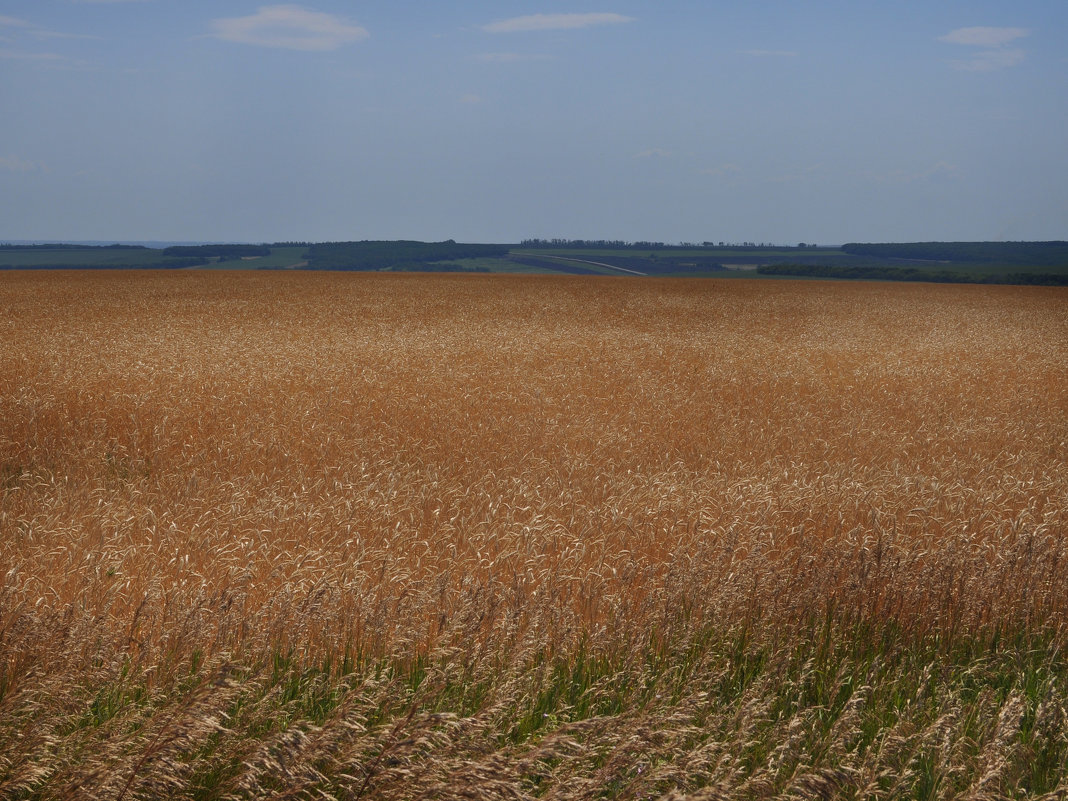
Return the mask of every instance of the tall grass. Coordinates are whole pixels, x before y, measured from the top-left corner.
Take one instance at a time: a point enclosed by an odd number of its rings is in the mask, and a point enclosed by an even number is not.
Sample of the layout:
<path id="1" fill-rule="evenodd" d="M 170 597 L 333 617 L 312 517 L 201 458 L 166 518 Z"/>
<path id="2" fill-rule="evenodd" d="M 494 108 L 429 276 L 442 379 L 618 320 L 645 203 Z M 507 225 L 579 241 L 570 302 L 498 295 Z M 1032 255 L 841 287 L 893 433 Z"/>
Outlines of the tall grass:
<path id="1" fill-rule="evenodd" d="M 1068 631 L 1068 293 L 1058 289 L 443 276 L 295 274 L 10 274 L 0 285 L 0 799 L 491 798 L 1064 798 L 1068 791 Z"/>

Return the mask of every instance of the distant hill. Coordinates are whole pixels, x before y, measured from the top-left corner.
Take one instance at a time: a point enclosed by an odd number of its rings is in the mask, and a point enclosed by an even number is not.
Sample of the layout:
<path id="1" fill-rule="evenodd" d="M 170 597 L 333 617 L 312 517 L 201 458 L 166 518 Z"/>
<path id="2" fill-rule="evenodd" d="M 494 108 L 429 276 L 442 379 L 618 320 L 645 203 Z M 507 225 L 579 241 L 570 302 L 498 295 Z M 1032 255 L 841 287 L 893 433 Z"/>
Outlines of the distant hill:
<path id="1" fill-rule="evenodd" d="M 406 268 L 434 269 L 433 264 L 441 262 L 454 262 L 465 259 L 498 258 L 507 255 L 510 246 L 506 245 L 456 243 L 452 240 L 430 243 L 409 240 L 389 241 L 366 240 L 355 242 L 340 242 L 313 244 L 307 249 L 308 269 L 341 270 L 372 270 Z"/>
<path id="2" fill-rule="evenodd" d="M 972 263 L 994 263 L 1027 266 L 1052 266 L 1068 264 L 1068 241 L 1042 241 L 1038 242 L 929 242 L 873 244 L 847 243 L 840 248 L 849 255 L 870 256 L 885 259 Z"/>
<path id="3" fill-rule="evenodd" d="M 73 247 L 80 247 L 91 248 L 95 247 L 130 246 L 161 250 L 168 247 L 181 246 L 195 246 L 217 244 L 223 243 L 204 241 L 167 241 L 147 240 L 143 241 L 123 240 L 50 240 L 0 239 L 3 244 L 0 247 L 10 246 L 15 247 L 21 247 L 39 245 L 55 246 L 60 245 L 69 245 Z"/>
<path id="4" fill-rule="evenodd" d="M 270 244 L 224 243 L 56 243 L 19 241 L 0 244 L 0 270 L 35 269 L 291 269 L 361 271 L 481 272 L 681 277 L 761 278 L 801 277 L 825 279 L 1068 285 L 1068 241 L 1007 242 L 848 243 L 840 247 L 825 247 L 802 243 L 796 246 L 715 242 L 669 244 L 647 241 L 528 239 L 517 245 L 399 240 L 372 240 L 314 243 L 295 241 Z"/>

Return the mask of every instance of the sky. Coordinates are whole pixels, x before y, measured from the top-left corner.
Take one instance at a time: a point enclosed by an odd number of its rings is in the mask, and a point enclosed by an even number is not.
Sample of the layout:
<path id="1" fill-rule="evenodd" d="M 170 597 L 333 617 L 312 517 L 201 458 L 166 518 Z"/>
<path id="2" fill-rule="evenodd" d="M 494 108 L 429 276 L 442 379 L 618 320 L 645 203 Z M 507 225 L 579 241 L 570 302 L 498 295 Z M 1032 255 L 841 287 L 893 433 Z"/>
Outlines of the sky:
<path id="1" fill-rule="evenodd" d="M 703 242 L 811 243 L 1068 239 L 1068 4 L 1063 0 L 599 0 L 580 3 L 545 0 L 309 0 L 293 3 L 234 0 L 0 0 L 0 239 L 275 242 L 401 239 L 513 242 L 532 237 Z"/>

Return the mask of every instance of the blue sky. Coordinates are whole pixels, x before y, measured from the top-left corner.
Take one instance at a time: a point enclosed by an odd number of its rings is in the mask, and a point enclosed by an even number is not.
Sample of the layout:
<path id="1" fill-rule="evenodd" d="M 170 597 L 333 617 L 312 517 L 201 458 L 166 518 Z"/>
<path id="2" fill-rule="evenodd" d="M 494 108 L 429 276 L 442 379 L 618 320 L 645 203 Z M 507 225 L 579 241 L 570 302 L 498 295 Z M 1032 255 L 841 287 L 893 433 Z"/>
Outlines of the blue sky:
<path id="1" fill-rule="evenodd" d="M 0 0 L 0 239 L 189 240 L 263 241 L 414 238 L 504 242 L 530 237 L 805 242 L 1068 239 L 1068 4 L 1061 0 L 962 0 L 697 2 L 690 0 L 600 0 L 592 4 L 540 0 L 239 2 L 235 0 Z"/>

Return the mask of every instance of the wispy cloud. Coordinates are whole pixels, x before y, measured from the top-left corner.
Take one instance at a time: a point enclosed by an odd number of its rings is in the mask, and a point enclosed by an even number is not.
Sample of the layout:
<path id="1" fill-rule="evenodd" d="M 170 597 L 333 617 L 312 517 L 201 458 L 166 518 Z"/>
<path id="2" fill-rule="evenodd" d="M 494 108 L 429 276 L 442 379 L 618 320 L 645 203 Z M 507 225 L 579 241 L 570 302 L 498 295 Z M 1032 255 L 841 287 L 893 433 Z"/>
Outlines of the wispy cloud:
<path id="1" fill-rule="evenodd" d="M 1015 66 L 1025 58 L 1026 53 L 1023 49 L 1005 47 L 1010 43 L 1029 35 L 1028 29 L 1013 27 L 966 27 L 953 30 L 938 39 L 951 44 L 987 48 L 974 53 L 968 58 L 955 60 L 951 63 L 957 69 L 967 71 L 991 71 Z"/>
<path id="2" fill-rule="evenodd" d="M 819 176 L 823 169 L 823 165 L 820 163 L 792 169 L 784 173 L 770 177 L 766 179 L 768 183 L 784 184 L 802 182 Z"/>
<path id="3" fill-rule="evenodd" d="M 33 23 L 23 19 L 0 15 L 0 28 L 10 28 L 17 29 L 19 33 L 38 39 L 97 39 L 101 37 L 89 35 L 58 32 L 44 29 Z M 9 37 L 5 37 L 3 41 L 14 41 Z"/>
<path id="4" fill-rule="evenodd" d="M 996 70 L 1014 66 L 1024 60 L 1026 53 L 1023 49 L 994 49 L 980 52 L 970 59 L 956 60 L 952 62 L 955 68 L 966 71 L 984 72 Z"/>
<path id="5" fill-rule="evenodd" d="M 1023 28 L 1011 27 L 966 27 L 956 29 L 939 38 L 940 41 L 956 44 L 987 47 L 999 47 L 1010 42 L 1028 35 L 1029 31 Z"/>
<path id="6" fill-rule="evenodd" d="M 909 170 L 900 169 L 882 173 L 869 173 L 869 177 L 879 183 L 888 184 L 913 184 L 921 182 L 941 183 L 956 180 L 961 177 L 961 172 L 957 166 L 946 161 L 940 160 L 928 168 Z"/>
<path id="7" fill-rule="evenodd" d="M 0 48 L 0 59 L 11 61 L 23 62 L 29 65 L 35 65 L 40 68 L 47 69 L 74 70 L 84 70 L 93 69 L 93 64 L 84 60 L 53 52 L 40 52 L 14 49 Z"/>
<path id="8" fill-rule="evenodd" d="M 482 99 L 478 94 L 463 94 L 459 99 L 460 103 L 473 105 L 474 104 L 478 104 L 482 102 Z"/>
<path id="9" fill-rule="evenodd" d="M 331 14 L 313 11 L 297 5 L 284 4 L 260 7 L 255 14 L 244 17 L 215 19 L 212 23 L 212 36 L 227 41 L 269 47 L 308 51 L 327 51 L 368 38 L 369 34 L 366 29 Z"/>
<path id="10" fill-rule="evenodd" d="M 45 30 L 35 30 L 31 32 L 33 36 L 39 39 L 69 39 L 92 40 L 100 40 L 102 37 L 94 35 L 68 33 Z"/>
<path id="11" fill-rule="evenodd" d="M 741 167 L 733 163 L 725 163 L 716 167 L 699 170 L 699 174 L 714 177 L 722 177 L 735 176 L 739 175 L 742 171 Z"/>
<path id="12" fill-rule="evenodd" d="M 73 60 L 60 54 L 45 52 L 32 52 L 16 50 L 0 49 L 0 58 L 15 60 L 33 61 L 55 63 L 67 62 L 68 63 L 74 63 Z"/>
<path id="13" fill-rule="evenodd" d="M 23 173 L 36 172 L 44 169 L 41 164 L 12 156 L 4 157 L 0 156 L 0 171 Z"/>
<path id="14" fill-rule="evenodd" d="M 636 153 L 631 157 L 637 159 L 662 158 L 667 158 L 673 155 L 672 151 L 659 148 L 651 148 Z"/>
<path id="15" fill-rule="evenodd" d="M 508 52 L 497 52 L 495 53 L 482 53 L 474 56 L 475 60 L 488 63 L 510 63 L 549 60 L 550 56 L 543 54 L 524 54 Z"/>
<path id="16" fill-rule="evenodd" d="M 633 18 L 614 13 L 573 13 L 569 14 L 538 14 L 516 17 L 498 21 L 482 26 L 482 30 L 491 33 L 503 33 L 574 29 L 632 22 Z"/>
<path id="17" fill-rule="evenodd" d="M 754 49 L 741 51 L 743 54 L 754 57 L 794 57 L 798 55 L 797 51 L 776 50 Z"/>

